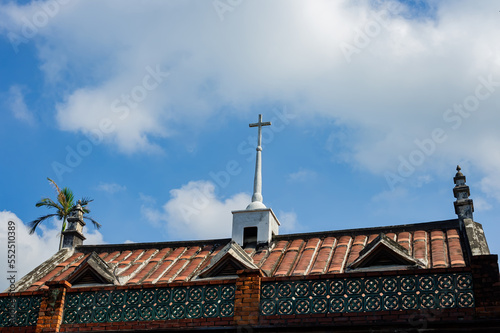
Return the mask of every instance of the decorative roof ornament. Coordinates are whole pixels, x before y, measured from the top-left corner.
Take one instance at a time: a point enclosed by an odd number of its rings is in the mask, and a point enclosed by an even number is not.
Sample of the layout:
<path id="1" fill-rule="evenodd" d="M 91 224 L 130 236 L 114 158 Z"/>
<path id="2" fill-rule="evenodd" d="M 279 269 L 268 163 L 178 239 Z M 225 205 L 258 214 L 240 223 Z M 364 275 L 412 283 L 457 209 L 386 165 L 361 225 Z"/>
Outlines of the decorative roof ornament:
<path id="1" fill-rule="evenodd" d="M 461 168 L 458 164 L 456 168 L 457 172 L 454 179 L 456 186 L 457 184 L 457 180 L 462 179 L 464 179 L 464 183 L 460 185 L 466 184 L 465 183 L 465 177 L 461 171 Z"/>
<path id="2" fill-rule="evenodd" d="M 461 171 L 461 167 L 457 164 L 457 172 L 454 178 L 455 187 L 453 188 L 454 196 L 457 199 L 454 203 L 456 213 L 461 220 L 465 219 L 469 219 L 473 220 L 473 213 L 474 211 L 473 200 L 469 198 L 470 194 L 469 186 L 466 185 L 466 179 L 465 175 Z"/>
<path id="3" fill-rule="evenodd" d="M 262 114 L 259 114 L 259 119 L 257 123 L 249 124 L 249 127 L 258 127 L 258 144 L 256 150 L 256 164 L 254 182 L 254 192 L 252 198 L 252 202 L 247 206 L 247 210 L 261 209 L 265 209 L 267 207 L 263 204 L 262 187 L 262 173 L 261 156 L 262 148 L 261 144 L 262 138 L 262 126 L 270 126 L 272 122 L 262 122 Z"/>

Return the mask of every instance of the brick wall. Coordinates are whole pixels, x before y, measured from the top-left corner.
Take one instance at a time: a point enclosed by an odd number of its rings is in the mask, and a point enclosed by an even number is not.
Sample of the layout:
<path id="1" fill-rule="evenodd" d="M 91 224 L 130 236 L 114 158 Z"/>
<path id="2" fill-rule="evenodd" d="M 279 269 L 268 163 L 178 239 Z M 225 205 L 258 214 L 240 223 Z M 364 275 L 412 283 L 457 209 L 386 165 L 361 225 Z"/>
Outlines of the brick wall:
<path id="1" fill-rule="evenodd" d="M 474 282 L 474 289 L 476 297 L 476 317 L 479 319 L 500 318 L 500 285 L 498 259 L 498 255 L 482 255 L 472 257 L 471 264 Z"/>
<path id="2" fill-rule="evenodd" d="M 65 297 L 67 289 L 71 287 L 70 283 L 66 281 L 57 281 L 53 282 L 47 282 L 46 285 L 50 288 L 44 291 L 39 313 L 36 330 L 37 333 L 42 332 L 58 332 L 62 321 L 63 312 Z"/>
<path id="3" fill-rule="evenodd" d="M 257 325 L 259 321 L 260 293 L 261 281 L 263 274 L 260 270 L 242 270 L 237 272 L 239 277 L 236 283 L 235 312 L 234 318 L 236 325 L 241 326 Z"/>

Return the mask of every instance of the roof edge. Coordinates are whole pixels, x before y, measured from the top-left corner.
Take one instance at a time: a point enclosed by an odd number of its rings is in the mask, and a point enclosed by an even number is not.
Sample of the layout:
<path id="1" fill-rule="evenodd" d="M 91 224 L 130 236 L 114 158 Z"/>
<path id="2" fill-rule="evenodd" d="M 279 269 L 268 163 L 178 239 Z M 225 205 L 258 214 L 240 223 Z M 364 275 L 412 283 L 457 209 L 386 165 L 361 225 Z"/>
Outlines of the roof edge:
<path id="1" fill-rule="evenodd" d="M 39 280 L 53 270 L 54 270 L 57 265 L 67 259 L 73 255 L 74 251 L 73 249 L 63 248 L 29 272 L 20 279 L 15 284 L 14 292 L 21 292 L 32 286 L 34 282 Z M 4 292 L 11 292 L 8 287 Z"/>
<path id="2" fill-rule="evenodd" d="M 348 235 L 355 236 L 360 234 L 365 235 L 369 233 L 374 234 L 398 232 L 421 230 L 447 229 L 460 228 L 459 219 L 450 219 L 452 220 L 447 220 L 400 225 L 377 227 L 373 227 L 349 229 L 314 232 L 307 233 L 287 234 L 274 236 L 274 240 L 292 240 L 298 238 L 318 236 L 316 237 Z"/>
<path id="3" fill-rule="evenodd" d="M 225 238 L 223 239 L 199 240 L 173 241 L 169 242 L 155 242 L 137 243 L 115 244 L 107 244 L 85 245 L 81 245 L 76 247 L 75 249 L 80 252 L 87 254 L 97 250 L 103 251 L 107 249 L 114 251 L 132 250 L 135 249 L 153 249 L 162 248 L 170 246 L 172 247 L 187 246 L 196 246 L 202 243 L 206 245 L 218 245 L 216 244 L 224 245 L 230 242 L 232 238 Z"/>

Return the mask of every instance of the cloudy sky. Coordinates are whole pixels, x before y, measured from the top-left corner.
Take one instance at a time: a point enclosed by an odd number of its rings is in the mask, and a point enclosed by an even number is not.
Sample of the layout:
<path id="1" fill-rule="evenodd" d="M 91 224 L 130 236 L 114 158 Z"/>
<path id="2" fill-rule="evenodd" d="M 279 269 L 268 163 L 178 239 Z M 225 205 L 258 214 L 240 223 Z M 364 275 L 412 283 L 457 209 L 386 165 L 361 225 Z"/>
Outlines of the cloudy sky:
<path id="1" fill-rule="evenodd" d="M 230 237 L 232 210 L 244 209 L 251 199 L 257 129 L 247 127 L 261 115 L 273 124 L 263 130 L 263 202 L 274 210 L 282 224 L 281 233 L 305 232 L 455 219 L 452 190 L 456 164 L 462 165 L 475 205 L 475 220 L 482 223 L 492 252 L 499 253 L 500 169 L 500 17 L 498 1 L 424 0 L 403 1 L 251 0 L 114 1 L 72 0 L 18 1 L 0 0 L 0 189 L 0 241 L 5 245 L 7 221 L 16 221 L 19 278 L 57 250 L 58 221 L 47 221 L 34 237 L 26 235 L 26 224 L 48 211 L 34 205 L 43 196 L 56 196 L 46 177 L 54 179 L 61 187 L 71 187 L 78 197 L 92 197 L 91 215 L 104 226 L 98 231 L 86 227 L 87 244 L 160 241 Z M 6 271 L 6 249 L 1 249 L 0 269 Z M 7 287 L 1 278 L 0 289 Z"/>

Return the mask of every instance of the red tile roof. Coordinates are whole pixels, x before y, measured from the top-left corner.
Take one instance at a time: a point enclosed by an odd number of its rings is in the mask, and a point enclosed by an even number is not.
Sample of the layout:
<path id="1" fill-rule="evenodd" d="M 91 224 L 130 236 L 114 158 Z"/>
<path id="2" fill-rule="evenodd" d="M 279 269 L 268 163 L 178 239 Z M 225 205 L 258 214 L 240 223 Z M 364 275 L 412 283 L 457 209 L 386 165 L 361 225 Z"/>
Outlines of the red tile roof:
<path id="1" fill-rule="evenodd" d="M 262 248 L 257 250 L 245 249 L 256 265 L 270 276 L 301 276 L 313 274 L 344 273 L 348 265 L 357 259 L 362 250 L 382 232 L 407 250 L 409 255 L 420 260 L 426 268 L 465 267 L 466 262 L 457 220 L 447 221 L 380 228 L 355 229 L 350 230 L 276 236 L 268 248 Z M 114 269 L 120 283 L 129 285 L 188 281 L 195 277 L 209 264 L 211 260 L 231 239 L 220 240 L 155 243 L 84 246 L 78 247 L 73 255 L 59 264 L 47 274 L 32 284 L 27 290 L 37 290 L 43 288 L 46 281 L 66 279 L 91 252 L 95 252 Z"/>

